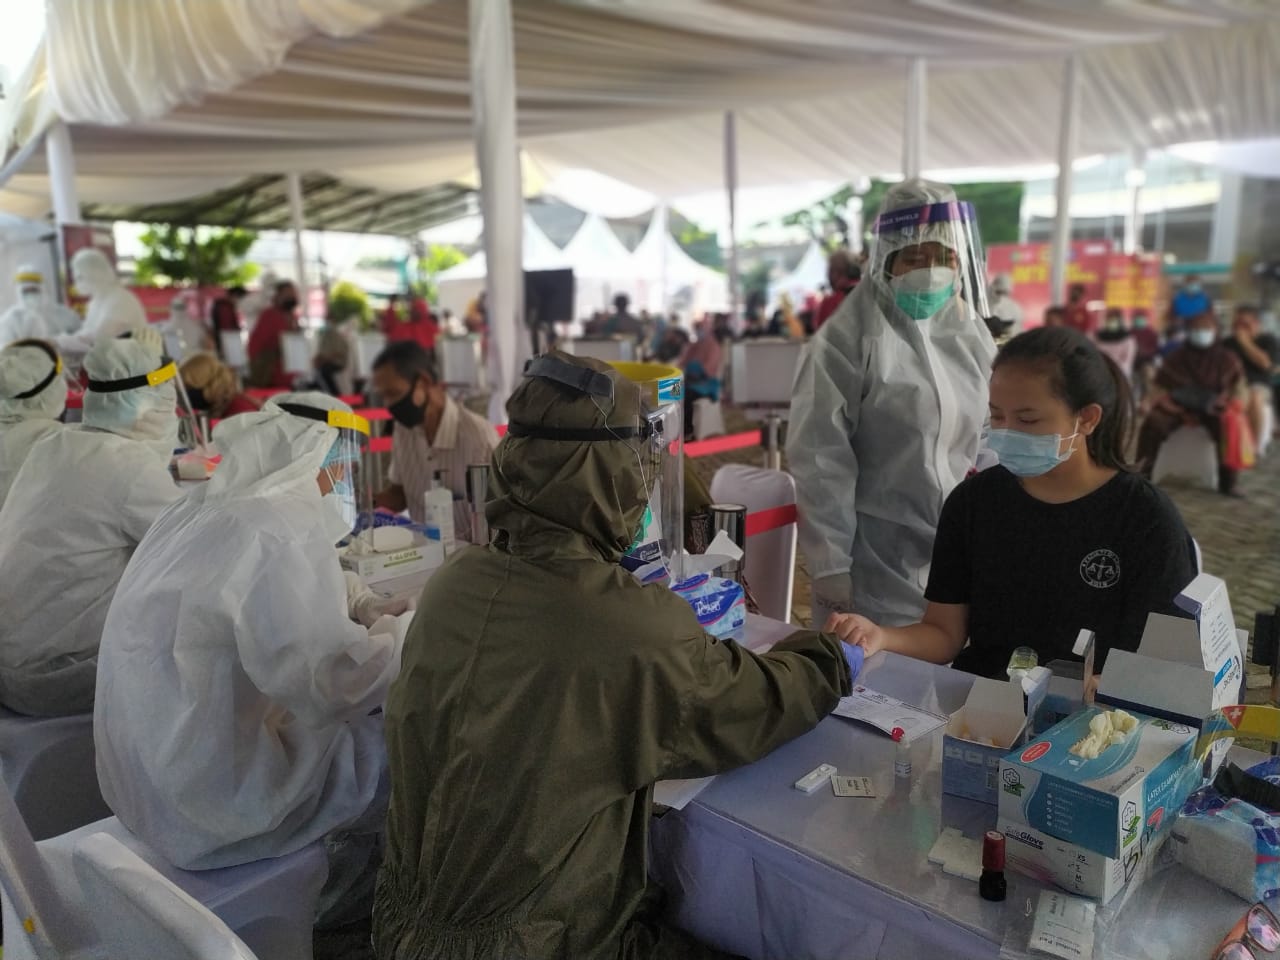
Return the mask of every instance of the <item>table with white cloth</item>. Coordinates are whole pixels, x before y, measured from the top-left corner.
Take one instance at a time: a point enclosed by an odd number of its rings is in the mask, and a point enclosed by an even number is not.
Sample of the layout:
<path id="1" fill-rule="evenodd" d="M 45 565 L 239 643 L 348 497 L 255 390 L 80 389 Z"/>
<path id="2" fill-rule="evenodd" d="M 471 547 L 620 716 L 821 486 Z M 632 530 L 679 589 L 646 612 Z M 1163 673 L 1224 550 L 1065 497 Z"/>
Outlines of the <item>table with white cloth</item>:
<path id="1" fill-rule="evenodd" d="M 926 858 L 943 827 L 955 827 L 974 840 L 996 825 L 996 807 L 941 793 L 942 728 L 911 745 L 912 775 L 895 777 L 895 743 L 871 727 L 834 716 L 757 763 L 720 776 L 683 809 L 667 811 L 653 822 L 651 872 L 668 892 L 672 920 L 712 946 L 757 960 L 825 960 L 998 957 L 1006 926 L 1006 909 L 1042 888 L 1009 872 L 1010 900 L 997 904 L 980 899 L 976 882 L 948 875 Z M 1176 865 L 1163 867 L 1134 892 L 1096 956 L 1137 960 L 1206 957 L 1249 904 Z M 973 675 L 883 652 L 869 659 L 859 680 L 867 687 L 944 716 L 963 706 Z M 807 796 L 792 785 L 823 762 L 833 764 L 842 775 L 871 776 L 877 795 L 873 798 L 837 798 L 828 787 Z M 788 635 L 795 627 L 752 616 L 745 645 L 759 652 Z M 1262 755 L 1238 750 L 1237 762 L 1255 763 Z"/>

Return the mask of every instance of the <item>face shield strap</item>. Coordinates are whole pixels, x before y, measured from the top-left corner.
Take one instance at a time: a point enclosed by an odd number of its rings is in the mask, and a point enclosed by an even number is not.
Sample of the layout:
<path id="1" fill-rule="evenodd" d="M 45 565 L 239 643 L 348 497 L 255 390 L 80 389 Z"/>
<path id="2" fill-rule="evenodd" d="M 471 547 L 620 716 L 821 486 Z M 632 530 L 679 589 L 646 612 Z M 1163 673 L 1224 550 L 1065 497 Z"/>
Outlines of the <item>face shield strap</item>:
<path id="1" fill-rule="evenodd" d="M 604 373 L 572 364 L 551 355 L 542 355 L 531 359 L 526 364 L 524 372 L 525 377 L 537 377 L 555 382 L 591 396 L 607 398 L 613 398 L 613 381 Z"/>
<path id="2" fill-rule="evenodd" d="M 279 408 L 293 415 L 318 422 L 340 430 L 353 430 L 366 436 L 370 436 L 370 426 L 367 419 L 351 412 L 340 410 L 332 410 L 291 403 L 280 403 Z"/>
<path id="3" fill-rule="evenodd" d="M 878 235 L 902 231 L 935 223 L 952 222 L 971 223 L 976 221 L 976 212 L 974 206 L 969 202 L 952 201 L 896 210 L 881 214 L 877 217 L 872 231 Z"/>
<path id="4" fill-rule="evenodd" d="M 51 372 L 34 387 L 8 399 L 15 400 L 23 400 L 35 397 L 48 387 L 62 372 L 62 362 L 60 357 L 51 345 L 42 340 L 36 339 L 23 339 L 10 344 L 9 347 L 27 347 L 39 349 L 48 356 L 52 365 Z"/>
<path id="5" fill-rule="evenodd" d="M 115 393 L 145 387 L 157 387 L 177 376 L 177 367 L 175 363 L 171 362 L 146 374 L 122 379 L 105 381 L 89 379 L 87 383 L 87 390 L 98 393 Z"/>
<path id="6" fill-rule="evenodd" d="M 634 427 L 560 428 L 525 425 L 512 422 L 508 426 L 508 436 L 515 438 L 524 438 L 568 442 L 596 442 L 625 441 L 634 439 L 647 440 L 660 431 L 660 426 L 646 420 L 641 425 Z"/>

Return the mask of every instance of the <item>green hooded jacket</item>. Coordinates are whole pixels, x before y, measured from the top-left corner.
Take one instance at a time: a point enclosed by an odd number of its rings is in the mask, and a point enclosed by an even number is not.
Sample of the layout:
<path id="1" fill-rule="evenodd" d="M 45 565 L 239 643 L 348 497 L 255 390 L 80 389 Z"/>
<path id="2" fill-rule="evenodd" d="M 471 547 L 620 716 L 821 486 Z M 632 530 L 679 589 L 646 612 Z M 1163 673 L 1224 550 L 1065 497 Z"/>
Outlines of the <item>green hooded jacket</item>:
<path id="1" fill-rule="evenodd" d="M 632 429 L 643 419 L 639 389 L 599 361 L 552 354 L 579 371 L 605 374 L 614 396 L 592 396 L 542 376 L 527 376 L 507 405 L 513 429 L 493 453 L 487 512 L 493 543 L 460 551 L 428 582 L 404 646 L 402 670 L 389 695 L 385 719 L 392 785 L 386 855 L 378 883 L 373 936 L 380 960 L 527 960 L 717 956 L 650 917 L 655 891 L 646 891 L 646 855 L 652 786 L 659 779 L 707 776 L 747 764 L 814 727 L 852 687 L 840 642 L 828 636 L 800 631 L 762 657 L 704 633 L 687 603 L 661 585 L 642 586 L 618 564 L 642 523 L 649 492 L 639 467 L 641 440 L 570 440 L 515 436 L 517 425 L 569 430 Z"/>

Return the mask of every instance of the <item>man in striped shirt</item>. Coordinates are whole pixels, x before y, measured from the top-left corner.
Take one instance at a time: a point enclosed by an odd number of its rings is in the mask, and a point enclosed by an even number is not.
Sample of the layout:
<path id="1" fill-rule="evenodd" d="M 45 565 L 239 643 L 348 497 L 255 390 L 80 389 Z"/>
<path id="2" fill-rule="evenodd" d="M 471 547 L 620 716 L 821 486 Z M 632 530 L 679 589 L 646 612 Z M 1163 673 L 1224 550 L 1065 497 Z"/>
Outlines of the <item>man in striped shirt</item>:
<path id="1" fill-rule="evenodd" d="M 455 534 L 462 541 L 470 541 L 470 516 L 466 501 L 466 474 L 468 466 L 489 463 L 490 455 L 499 440 L 494 429 L 484 418 L 466 409 L 448 396 L 431 356 L 419 343 L 407 340 L 390 343 L 373 363 L 373 387 L 395 420 L 389 486 L 375 497 L 377 506 L 397 512 L 407 510 L 414 523 L 425 522 L 425 494 L 432 488 L 434 475 L 439 472 L 454 498 Z"/>

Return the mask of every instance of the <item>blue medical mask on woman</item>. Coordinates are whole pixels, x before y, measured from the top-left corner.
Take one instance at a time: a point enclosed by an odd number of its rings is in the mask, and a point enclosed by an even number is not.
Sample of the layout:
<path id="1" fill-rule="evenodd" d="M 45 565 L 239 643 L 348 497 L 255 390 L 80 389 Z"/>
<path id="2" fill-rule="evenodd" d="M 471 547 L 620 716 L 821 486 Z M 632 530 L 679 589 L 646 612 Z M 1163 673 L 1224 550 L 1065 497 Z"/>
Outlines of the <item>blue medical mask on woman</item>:
<path id="1" fill-rule="evenodd" d="M 1007 429 L 992 429 L 987 440 L 988 447 L 997 454 L 1001 465 L 1018 477 L 1037 477 L 1046 474 L 1070 457 L 1076 448 L 1073 442 L 1065 452 L 1059 453 L 1063 440 L 1073 440 L 1079 435 L 1077 418 L 1075 430 L 1070 436 L 1064 437 L 1059 434 L 1033 434 Z"/>
<path id="2" fill-rule="evenodd" d="M 938 312 L 953 295 L 957 273 L 954 268 L 936 266 L 913 270 L 903 275 L 891 278 L 889 282 L 898 307 L 915 320 L 924 320 Z"/>

